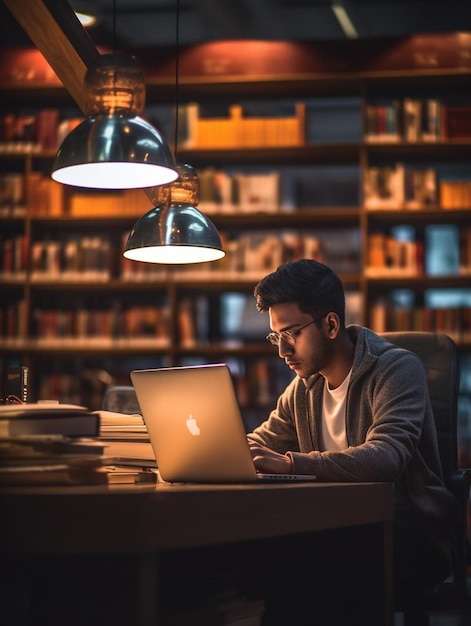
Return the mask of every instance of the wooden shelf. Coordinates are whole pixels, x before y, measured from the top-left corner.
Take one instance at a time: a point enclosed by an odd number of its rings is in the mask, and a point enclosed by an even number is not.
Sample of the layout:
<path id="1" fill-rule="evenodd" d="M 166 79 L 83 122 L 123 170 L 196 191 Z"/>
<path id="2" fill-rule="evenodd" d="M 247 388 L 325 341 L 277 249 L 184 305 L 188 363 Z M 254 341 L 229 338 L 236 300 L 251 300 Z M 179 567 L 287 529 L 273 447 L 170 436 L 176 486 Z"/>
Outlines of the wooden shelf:
<path id="1" fill-rule="evenodd" d="M 176 356 L 186 357 L 193 356 L 219 357 L 224 356 L 241 357 L 276 356 L 276 350 L 267 342 L 248 343 L 239 345 L 223 344 L 196 344 L 191 346 L 177 345 L 173 347 L 160 345 L 150 337 L 145 347 L 143 341 L 136 341 L 136 345 L 118 345 L 105 345 L 105 341 L 100 345 L 92 340 L 88 342 L 76 340 L 65 337 L 62 342 L 54 341 L 49 344 L 35 344 L 34 340 L 17 341 L 4 343 L 0 341 L 0 349 L 6 353 L 16 353 L 20 352 L 28 355 L 41 357 L 45 351 L 53 350 L 56 357 L 66 357 L 76 354 L 81 357 L 90 357 L 99 358 L 105 355 L 111 356 L 162 355 L 166 356 L 171 352 Z"/>
<path id="2" fill-rule="evenodd" d="M 459 276 L 455 275 L 449 276 L 438 276 L 402 277 L 398 276 L 396 277 L 385 275 L 381 276 L 366 278 L 371 288 L 387 291 L 393 289 L 413 289 L 417 291 L 423 291 L 427 289 L 469 289 L 471 282 L 470 276 Z"/>
<path id="3" fill-rule="evenodd" d="M 358 225 L 360 213 L 359 207 L 333 207 L 326 207 L 299 209 L 292 211 L 286 211 L 251 213 L 238 212 L 234 211 L 221 213 L 205 212 L 219 228 L 238 228 L 242 227 L 247 230 L 263 227 L 270 228 L 305 226 L 306 224 L 319 222 L 323 225 L 333 223 L 337 225 L 340 219 L 346 226 L 353 226 Z M 39 216 L 34 215 L 30 217 L 32 225 L 47 229 L 56 226 L 78 229 L 98 228 L 108 228 L 117 229 L 130 227 L 138 219 L 139 215 L 129 216 L 70 216 L 66 215 L 56 216 Z M 24 217 L 10 217 L 4 218 L 0 217 L 1 223 L 8 222 L 19 224 L 24 222 Z M 206 212 L 202 206 L 201 211 Z"/>
<path id="4" fill-rule="evenodd" d="M 219 149 L 202 149 L 180 150 L 178 155 L 181 160 L 191 162 L 194 167 L 203 166 L 209 163 L 222 163 L 226 165 L 261 165 L 279 165 L 283 164 L 296 165 L 305 164 L 358 163 L 360 145 L 353 143 L 349 144 L 337 143 L 308 144 L 290 147 L 276 147 L 240 148 L 223 150 Z"/>
<path id="5" fill-rule="evenodd" d="M 471 139 L 465 139 L 461 140 L 451 140 L 447 141 L 443 140 L 435 142 L 415 142 L 385 143 L 365 142 L 364 146 L 371 158 L 386 157 L 396 159 L 411 161 L 424 160 L 428 162 L 437 160 L 456 161 L 467 160 L 471 159 Z"/>
<path id="6" fill-rule="evenodd" d="M 245 101 L 306 102 L 307 115 L 316 113 L 308 108 L 314 99 L 328 111 L 325 99 L 355 101 L 358 129 L 352 135 L 332 132 L 339 141 L 326 142 L 322 120 L 317 135 L 313 130 L 315 120 L 308 120 L 308 137 L 320 137 L 323 141 L 290 146 L 218 149 L 179 149 L 178 160 L 197 167 L 233 171 L 240 167 L 256 172 L 263 168 L 307 172 L 325 167 L 340 170 L 344 166 L 358 174 L 358 195 L 354 180 L 345 197 L 349 206 L 329 206 L 330 196 L 321 207 L 324 196 L 316 196 L 318 180 L 302 180 L 298 204 L 310 204 L 289 212 L 244 213 L 242 206 L 228 212 L 206 212 L 225 238 L 236 237 L 252 232 L 263 238 L 263 231 L 281 241 L 290 230 L 319 237 L 350 229 L 359 242 L 358 258 L 343 262 L 340 275 L 347 291 L 360 293 L 362 322 L 368 325 L 369 307 L 377 296 L 387 299 L 394 290 L 407 289 L 422 302 L 426 290 L 470 290 L 470 276 L 369 276 L 361 271 L 366 261 L 365 245 L 372 230 L 387 232 L 396 225 L 409 225 L 418 229 L 419 239 L 428 225 L 452 224 L 464 229 L 471 229 L 471 208 L 447 210 L 434 206 L 418 210 L 399 209 L 372 210 L 356 205 L 362 190 L 362 177 L 368 167 L 401 163 L 431 167 L 437 164 L 471 164 L 471 139 L 409 143 L 381 143 L 358 139 L 360 126 L 366 119 L 366 105 L 384 97 L 421 99 L 455 95 L 468 100 L 471 71 L 460 37 L 448 35 L 395 41 L 345 42 L 315 46 L 297 44 L 290 48 L 290 55 L 273 55 L 285 49 L 276 42 L 267 42 L 257 59 L 257 74 L 250 63 L 243 67 L 235 49 L 227 49 L 223 58 L 218 43 L 181 50 L 179 97 L 182 102 L 241 104 Z M 0 348 L 6 356 L 42 367 L 46 361 L 122 363 L 127 358 L 149 360 L 175 365 L 198 358 L 212 361 L 232 358 L 247 362 L 261 359 L 268 363 L 276 361 L 276 349 L 262 339 L 251 343 L 230 344 L 214 339 L 221 336 L 221 295 L 231 292 L 249 298 L 266 271 L 247 269 L 239 274 L 208 268 L 186 271 L 178 267 L 165 268 L 145 280 L 120 279 L 122 235 L 129 230 L 141 214 L 134 215 L 33 215 L 0 217 L 3 233 L 12 239 L 23 232 L 31 244 L 40 240 L 61 240 L 98 234 L 109 237 L 113 251 L 109 279 L 68 280 L 61 276 L 35 280 L 27 272 L 25 280 L 0 276 L 0 282 L 10 302 L 20 301 L 30 320 L 35 309 L 66 305 L 87 307 L 87 302 L 106 307 L 116 301 L 126 308 L 133 304 L 164 302 L 168 323 L 168 345 L 138 340 L 133 344 L 91 341 L 55 343 L 49 348 L 32 341 L 0 342 Z M 63 88 L 41 82 L 18 84 L 3 82 L 1 110 L 65 105 L 69 98 Z M 151 106 L 165 103 L 169 109 L 174 103 L 174 50 L 166 50 L 157 56 L 143 51 L 142 63 L 147 81 L 147 101 Z M 45 172 L 55 156 L 55 151 L 0 150 L 0 171 Z M 183 304 L 196 308 L 198 298 L 204 299 L 205 323 L 210 329 L 208 343 L 182 345 L 178 340 Z M 430 69 L 419 52 L 425 48 L 434 50 L 436 66 Z M 64 208 L 70 211 L 72 195 L 87 192 L 66 188 Z M 297 201 L 296 181 L 290 180 L 293 203 Z M 459 347 L 465 353 L 470 347 L 467 341 Z M 334 177 L 332 186 L 344 184 Z M 220 267 L 240 267 L 223 262 Z M 225 66 L 211 63 L 223 59 Z"/>
<path id="7" fill-rule="evenodd" d="M 387 226 L 405 223 L 415 225 L 420 225 L 456 223 L 471 223 L 470 211 L 460 209 L 454 210 L 447 210 L 436 207 L 428 209 L 404 209 L 392 210 L 388 209 L 368 210 L 365 211 L 365 216 L 367 220 L 375 224 L 383 224 Z"/>

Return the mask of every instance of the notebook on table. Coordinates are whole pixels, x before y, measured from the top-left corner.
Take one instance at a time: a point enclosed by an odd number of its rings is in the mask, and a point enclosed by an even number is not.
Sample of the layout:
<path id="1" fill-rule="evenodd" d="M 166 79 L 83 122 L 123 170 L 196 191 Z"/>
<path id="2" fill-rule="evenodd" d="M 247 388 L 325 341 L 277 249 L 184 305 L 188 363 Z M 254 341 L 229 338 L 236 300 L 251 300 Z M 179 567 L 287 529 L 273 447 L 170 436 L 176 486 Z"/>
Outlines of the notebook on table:
<path id="1" fill-rule="evenodd" d="M 263 481 L 313 481 L 316 477 L 293 474 L 260 474 L 255 471 L 246 436 L 244 424 L 238 404 L 230 371 L 226 364 L 205 365 L 139 370 L 133 370 L 130 375 L 156 458 L 161 479 L 168 482 L 214 483 L 231 483 Z"/>

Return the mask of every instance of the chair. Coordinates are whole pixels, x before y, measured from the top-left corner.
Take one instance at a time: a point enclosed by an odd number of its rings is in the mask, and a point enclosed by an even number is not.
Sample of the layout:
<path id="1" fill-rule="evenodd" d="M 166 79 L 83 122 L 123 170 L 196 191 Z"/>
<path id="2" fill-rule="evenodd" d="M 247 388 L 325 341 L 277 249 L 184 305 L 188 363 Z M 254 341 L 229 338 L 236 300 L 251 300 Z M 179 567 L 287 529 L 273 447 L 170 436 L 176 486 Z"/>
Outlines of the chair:
<path id="1" fill-rule="evenodd" d="M 459 369 L 459 360 L 455 344 L 448 336 L 435 332 L 388 332 L 381 335 L 392 343 L 415 353 L 421 358 L 425 369 L 434 417 L 437 428 L 439 449 L 445 482 L 449 490 L 455 495 L 461 506 L 460 520 L 455 532 L 456 536 L 452 575 L 444 582 L 438 585 L 425 596 L 416 597 L 405 605 L 395 608 L 404 615 L 404 626 L 425 626 L 429 624 L 430 614 L 442 611 L 453 611 L 464 610 L 471 606 L 467 588 L 468 545 L 467 530 L 467 512 L 471 474 L 471 469 L 458 469 L 457 438 L 457 416 L 458 394 L 460 376 Z"/>
<path id="2" fill-rule="evenodd" d="M 135 392 L 134 387 L 130 385 L 113 385 L 115 384 L 107 386 L 102 403 L 102 410 L 123 413 L 132 415 L 133 414 L 141 413 Z"/>

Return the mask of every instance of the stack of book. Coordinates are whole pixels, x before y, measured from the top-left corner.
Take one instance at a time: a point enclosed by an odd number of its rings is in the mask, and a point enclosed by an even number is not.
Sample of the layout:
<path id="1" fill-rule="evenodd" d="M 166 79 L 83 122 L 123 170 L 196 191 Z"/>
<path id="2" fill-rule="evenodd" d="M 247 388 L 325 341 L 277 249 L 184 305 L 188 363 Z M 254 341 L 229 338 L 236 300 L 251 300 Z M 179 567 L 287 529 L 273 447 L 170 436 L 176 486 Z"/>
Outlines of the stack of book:
<path id="1" fill-rule="evenodd" d="M 131 414 L 104 410 L 95 412 L 100 416 L 100 425 L 99 440 L 106 448 L 106 453 L 115 459 L 115 469 L 121 467 L 134 467 L 144 470 L 151 468 L 156 468 L 156 461 L 143 418 L 139 413 Z"/>
<path id="2" fill-rule="evenodd" d="M 64 404 L 13 404 L 0 406 L 0 486 L 23 485 L 52 485 L 101 484 L 109 482 L 106 467 L 112 460 L 104 454 L 105 446 L 96 439 L 99 432 L 99 416 L 84 407 Z"/>

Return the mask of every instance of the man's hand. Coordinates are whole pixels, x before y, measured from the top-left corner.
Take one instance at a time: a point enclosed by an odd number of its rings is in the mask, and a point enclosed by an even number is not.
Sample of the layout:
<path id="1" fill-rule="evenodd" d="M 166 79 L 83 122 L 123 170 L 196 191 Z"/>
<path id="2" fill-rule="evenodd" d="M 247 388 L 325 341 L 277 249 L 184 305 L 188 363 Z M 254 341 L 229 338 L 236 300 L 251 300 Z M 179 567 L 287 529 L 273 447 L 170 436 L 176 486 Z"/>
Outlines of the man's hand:
<path id="1" fill-rule="evenodd" d="M 249 446 L 256 471 L 264 473 L 272 473 L 287 474 L 292 473 L 292 463 L 290 457 L 276 452 L 249 439 L 248 440 Z"/>

